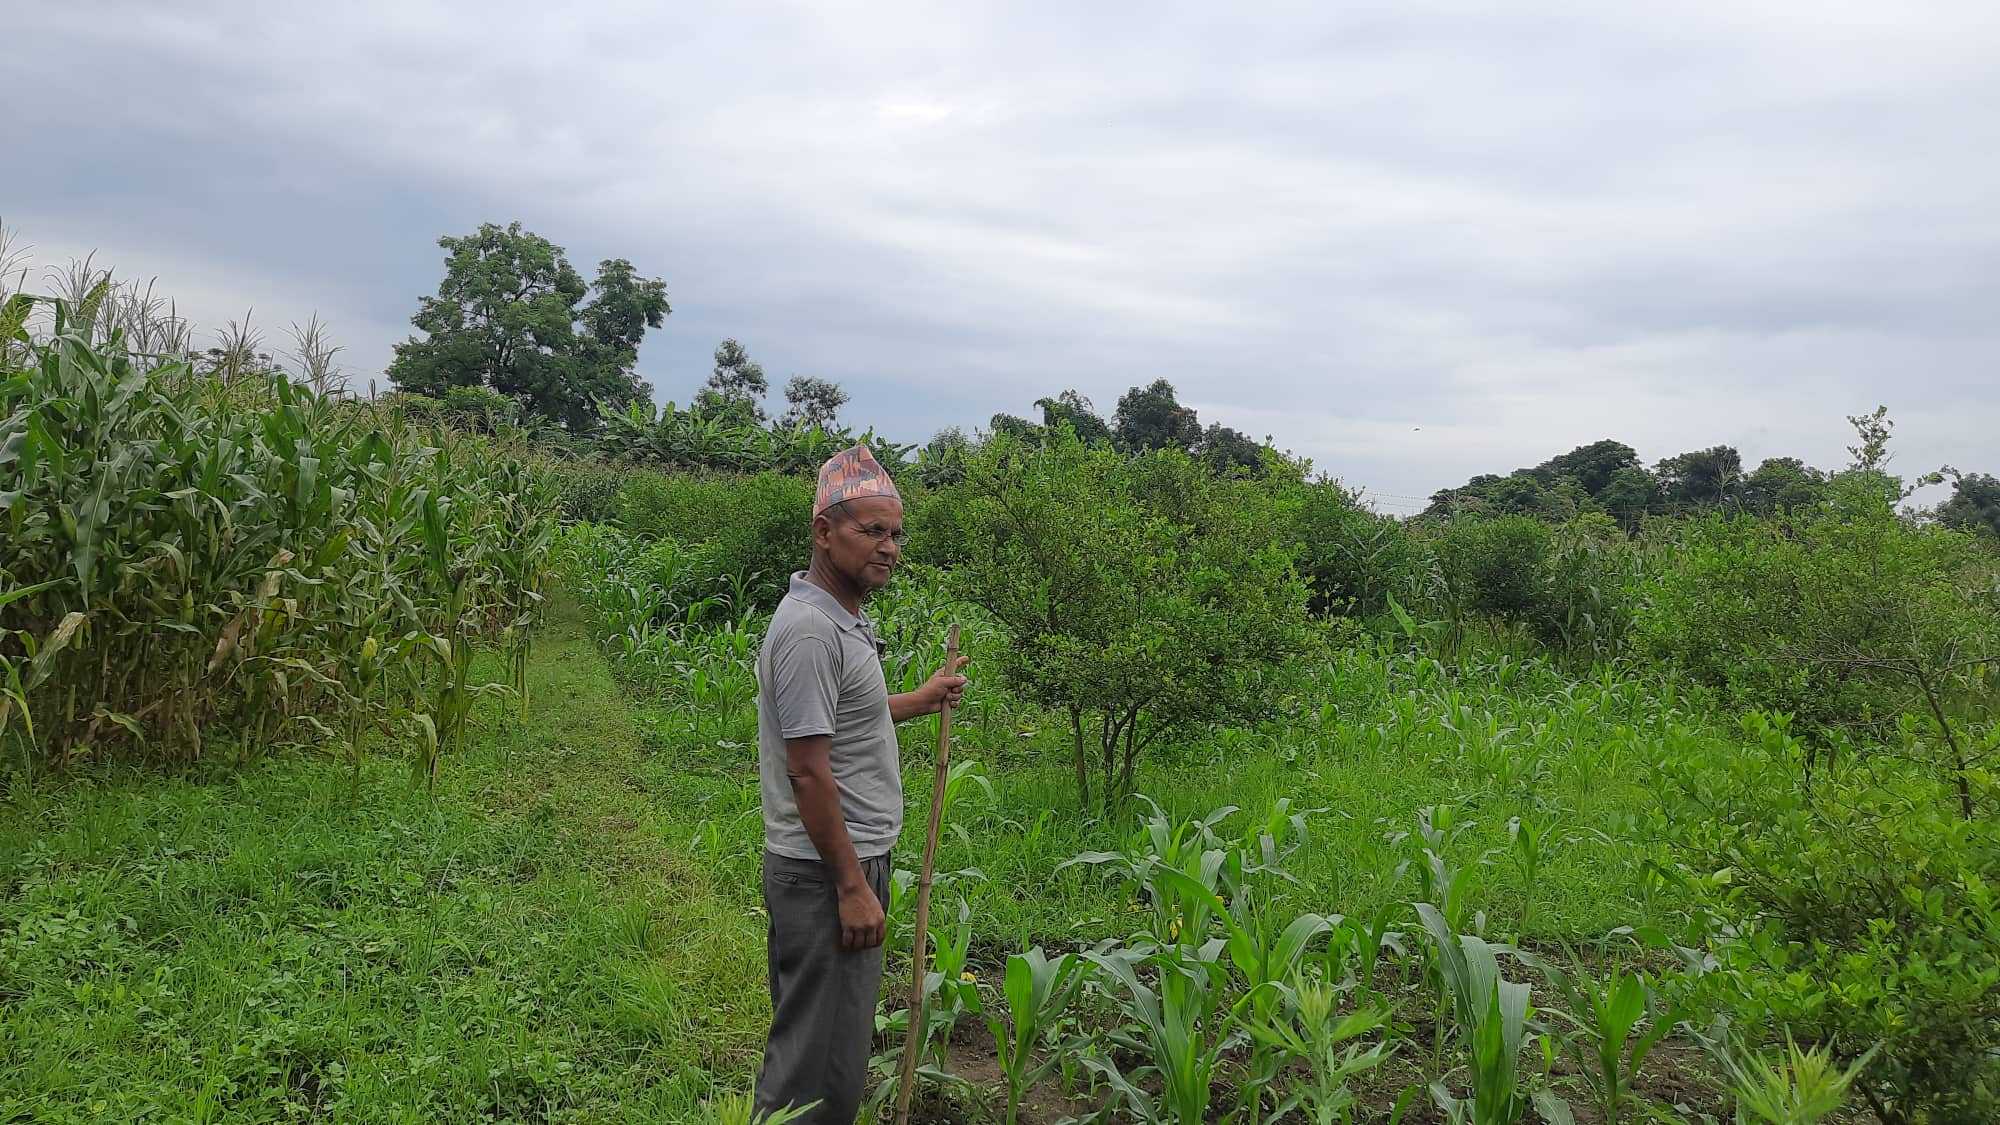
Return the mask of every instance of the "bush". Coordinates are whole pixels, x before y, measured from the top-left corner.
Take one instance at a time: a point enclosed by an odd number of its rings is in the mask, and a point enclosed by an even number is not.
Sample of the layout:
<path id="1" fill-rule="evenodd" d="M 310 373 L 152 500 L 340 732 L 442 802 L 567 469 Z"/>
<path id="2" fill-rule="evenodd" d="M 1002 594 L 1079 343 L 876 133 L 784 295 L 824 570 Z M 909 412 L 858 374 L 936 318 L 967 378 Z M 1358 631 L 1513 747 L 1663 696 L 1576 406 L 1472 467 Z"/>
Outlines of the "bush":
<path id="1" fill-rule="evenodd" d="M 958 484 L 932 488 L 918 484 L 902 488 L 905 504 L 905 524 L 910 537 L 902 555 L 906 562 L 945 568 L 957 567 L 967 561 L 970 538 L 967 513 L 968 491 Z"/>
<path id="2" fill-rule="evenodd" d="M 1852 1060 L 1879 1043 L 1883 1048 L 1863 1072 L 1858 1088 L 1885 1123 L 2000 1121 L 2000 904 L 1989 881 L 2000 866 L 2000 832 L 1990 818 L 1970 822 L 1949 813 L 1950 788 L 1920 769 L 1843 755 L 1806 782 L 1803 766 L 1808 753 L 1781 718 L 1754 711 L 1742 720 L 1746 744 L 1681 745 L 1654 765 L 1668 836 L 1730 926 L 1717 952 L 1722 964 L 1698 983 L 1710 1003 L 1728 1005 L 1750 1029 L 1785 1027 L 1802 1038 L 1828 1043 Z"/>
<path id="3" fill-rule="evenodd" d="M 1293 492 L 1299 570 L 1309 586 L 1311 611 L 1368 617 L 1388 613 L 1388 599 L 1395 595 L 1406 596 L 1417 580 L 1424 554 L 1402 522 L 1364 509 L 1352 493 L 1333 480 L 1287 482 L 1283 487 Z"/>
<path id="4" fill-rule="evenodd" d="M 1540 638 L 1573 654 L 1604 660 L 1621 654 L 1628 646 L 1645 585 L 1657 556 L 1642 543 L 1628 538 L 1614 519 L 1601 513 L 1586 513 L 1552 531 L 1539 605 L 1530 620 Z"/>
<path id="5" fill-rule="evenodd" d="M 1138 756 L 1167 738 L 1231 718 L 1253 718 L 1268 702 L 1273 672 L 1307 642 L 1306 590 L 1294 573 L 1282 506 L 1263 482 L 1215 479 L 1183 451 L 1167 449 L 1129 457 L 1060 432 L 1038 446 L 998 437 L 969 462 L 965 487 L 967 560 L 954 574 L 960 595 L 987 610 L 1009 635 L 998 664 L 1002 678 L 1032 700 L 1069 716 L 1079 796 L 1087 805 L 1095 773 L 1099 798 L 1110 806 L 1131 792 Z"/>
<path id="6" fill-rule="evenodd" d="M 1709 515 L 1685 525 L 1673 566 L 1662 568 L 1635 623 L 1641 647 L 1715 687 L 1735 706 L 1791 713 L 1812 727 L 1865 726 L 1881 733 L 1913 706 L 1932 721 L 1943 767 L 1960 775 L 1978 764 L 1954 724 L 1991 703 L 1983 679 L 2000 651 L 2000 609 L 1994 603 L 1992 562 L 1970 535 L 1902 521 L 1874 496 L 1860 496 L 1789 524 Z"/>
<path id="7" fill-rule="evenodd" d="M 628 532 L 641 537 L 672 540 L 694 550 L 687 569 L 691 580 L 728 597 L 730 612 L 773 608 L 788 588 L 790 575 L 809 563 L 813 483 L 802 478 L 772 473 L 743 476 L 672 474 L 635 470 L 627 475 L 618 498 L 619 522 Z"/>
<path id="8" fill-rule="evenodd" d="M 1542 609 L 1545 567 L 1552 537 L 1547 524 L 1531 517 L 1517 515 L 1455 521 L 1445 526 L 1434 543 L 1437 569 L 1448 599 L 1467 610 L 1515 622 L 1531 622 Z"/>
<path id="9" fill-rule="evenodd" d="M 608 523 L 618 518 L 620 498 L 628 471 L 594 459 L 546 461 L 542 470 L 554 483 L 558 493 L 563 517 L 571 522 Z"/>

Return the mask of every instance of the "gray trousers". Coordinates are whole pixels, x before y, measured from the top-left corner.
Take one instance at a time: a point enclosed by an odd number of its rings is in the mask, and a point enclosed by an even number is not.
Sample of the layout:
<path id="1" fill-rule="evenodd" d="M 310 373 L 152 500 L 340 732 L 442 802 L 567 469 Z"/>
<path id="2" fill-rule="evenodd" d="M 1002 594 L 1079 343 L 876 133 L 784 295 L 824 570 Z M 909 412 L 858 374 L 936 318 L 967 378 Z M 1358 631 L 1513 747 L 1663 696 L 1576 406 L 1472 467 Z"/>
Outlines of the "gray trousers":
<path id="1" fill-rule="evenodd" d="M 755 1108 L 761 1113 L 817 1101 L 818 1107 L 799 1121 L 805 1125 L 852 1125 L 865 1090 L 883 967 L 882 947 L 852 953 L 841 951 L 837 889 L 825 864 L 764 853 L 763 894 L 769 918 L 767 950 L 772 1023 L 756 1085 Z M 860 860 L 863 873 L 886 911 L 891 866 L 888 855 Z"/>

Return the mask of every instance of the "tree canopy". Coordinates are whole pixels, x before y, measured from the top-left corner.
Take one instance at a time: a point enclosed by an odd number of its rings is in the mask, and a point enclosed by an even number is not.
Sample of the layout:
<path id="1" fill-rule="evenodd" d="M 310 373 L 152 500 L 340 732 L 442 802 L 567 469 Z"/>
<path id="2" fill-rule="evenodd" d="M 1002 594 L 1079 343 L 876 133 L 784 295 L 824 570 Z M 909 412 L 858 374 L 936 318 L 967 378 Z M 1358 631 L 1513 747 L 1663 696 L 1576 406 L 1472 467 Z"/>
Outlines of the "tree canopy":
<path id="1" fill-rule="evenodd" d="M 1135 386 L 1121 396 L 1115 412 L 1114 429 L 1119 445 L 1132 452 L 1170 448 L 1192 449 L 1201 441 L 1202 433 L 1195 411 L 1178 403 L 1175 390 L 1169 381 L 1162 378 L 1143 388 Z"/>
<path id="2" fill-rule="evenodd" d="M 598 400 L 617 407 L 644 397 L 644 387 L 633 370 L 645 329 L 659 327 L 670 312 L 664 281 L 641 277 L 629 260 L 602 260 L 595 282 L 587 283 L 570 264 L 563 248 L 513 222 L 504 227 L 488 222 L 471 235 L 438 239 L 446 253 L 445 272 L 436 295 L 423 297 L 411 323 L 422 333 L 398 345 L 387 375 L 399 389 L 442 399 L 450 388 L 483 386 L 521 401 L 527 411 L 579 431 L 595 425 Z"/>
<path id="3" fill-rule="evenodd" d="M 839 411 L 848 401 L 848 394 L 834 382 L 811 376 L 793 376 L 786 385 L 785 392 L 788 408 L 780 421 L 782 425 L 797 427 L 813 426 L 830 430 L 834 425 Z"/>
<path id="4" fill-rule="evenodd" d="M 1939 507 L 1937 514 L 1943 525 L 1962 530 L 1981 530 L 2000 536 L 2000 478 L 1985 474 L 1962 474 L 1956 478 L 1952 497 Z"/>
<path id="5" fill-rule="evenodd" d="M 696 395 L 693 407 L 698 413 L 725 416 L 760 424 L 767 419 L 761 402 L 770 388 L 762 366 L 751 360 L 739 341 L 731 338 L 722 341 L 713 352 L 714 365 L 710 376 Z"/>

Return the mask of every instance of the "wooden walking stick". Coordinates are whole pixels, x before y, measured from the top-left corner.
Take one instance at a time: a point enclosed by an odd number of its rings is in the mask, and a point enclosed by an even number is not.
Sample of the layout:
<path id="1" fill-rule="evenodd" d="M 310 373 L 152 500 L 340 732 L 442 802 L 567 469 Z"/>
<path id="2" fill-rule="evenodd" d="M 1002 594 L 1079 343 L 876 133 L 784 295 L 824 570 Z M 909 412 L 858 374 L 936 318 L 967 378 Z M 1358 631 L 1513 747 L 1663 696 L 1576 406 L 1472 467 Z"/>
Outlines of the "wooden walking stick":
<path id="1" fill-rule="evenodd" d="M 928 917 L 935 862 L 949 768 L 951 705 L 947 702 L 940 707 L 936 771 L 925 846 L 919 880 L 912 953 L 913 967 L 908 1029 L 896 1107 L 896 1125 L 907 1125 L 918 1060 L 925 1038 Z M 959 652 L 959 625 L 953 624 L 949 630 L 945 668 L 954 672 Z"/>

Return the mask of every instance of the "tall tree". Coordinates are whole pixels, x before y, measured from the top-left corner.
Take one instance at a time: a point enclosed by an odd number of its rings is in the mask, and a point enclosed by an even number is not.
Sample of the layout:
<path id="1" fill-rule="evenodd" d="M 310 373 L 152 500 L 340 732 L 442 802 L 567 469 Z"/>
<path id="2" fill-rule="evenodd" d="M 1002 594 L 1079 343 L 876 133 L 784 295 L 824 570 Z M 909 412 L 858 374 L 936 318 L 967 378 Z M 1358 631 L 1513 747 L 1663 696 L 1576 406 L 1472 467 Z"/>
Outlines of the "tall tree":
<path id="1" fill-rule="evenodd" d="M 1087 444 L 1111 441 L 1111 429 L 1096 412 L 1090 400 L 1071 388 L 1054 397 L 1037 400 L 1035 404 L 1043 413 L 1044 428 L 1052 431 L 1065 423 Z"/>
<path id="2" fill-rule="evenodd" d="M 989 431 L 996 436 L 1002 435 L 1026 441 L 1039 441 L 1044 433 L 1043 428 L 1021 417 L 1004 412 L 994 414 L 989 421 Z"/>
<path id="3" fill-rule="evenodd" d="M 1617 473 L 1640 464 L 1636 451 L 1630 445 L 1610 439 L 1604 439 L 1555 456 L 1532 471 L 1545 484 L 1552 484 L 1561 477 L 1572 477 L 1592 497 L 1597 496 Z"/>
<path id="4" fill-rule="evenodd" d="M 2000 536 L 2000 478 L 1984 474 L 1959 474 L 1956 478 L 1952 497 L 1939 507 L 1937 516 L 1947 526 L 1964 530 L 1983 530 Z"/>
<path id="5" fill-rule="evenodd" d="M 1733 446 L 1719 445 L 1663 459 L 1658 465 L 1657 472 L 1663 493 L 1670 502 L 1692 506 L 1718 504 L 1737 495 L 1743 475 L 1741 455 Z"/>
<path id="6" fill-rule="evenodd" d="M 663 280 L 642 278 L 623 258 L 602 261 L 595 284 L 586 284 L 559 247 L 516 222 L 504 227 L 488 222 L 471 235 L 438 239 L 446 253 L 445 274 L 435 297 L 424 297 L 411 323 L 424 334 L 397 345 L 388 373 L 397 388 L 441 398 L 449 388 L 484 386 L 523 401 L 529 411 L 577 430 L 591 427 L 597 416 L 594 399 L 620 406 L 642 397 L 644 389 L 633 370 L 643 333 L 671 312 Z"/>
<path id="7" fill-rule="evenodd" d="M 786 383 L 785 394 L 788 408 L 781 421 L 785 425 L 798 427 L 813 426 L 829 431 L 833 426 L 839 409 L 849 401 L 847 393 L 831 381 L 810 376 L 795 376 Z"/>
<path id="8" fill-rule="evenodd" d="M 1743 481 L 1743 498 L 1747 507 L 1761 514 L 1796 511 L 1814 505 L 1826 496 L 1827 476 L 1792 456 L 1764 459 Z"/>
<path id="9" fill-rule="evenodd" d="M 767 419 L 761 401 L 768 392 L 768 381 L 761 366 L 750 359 L 740 343 L 731 337 L 718 345 L 713 354 L 714 364 L 711 375 L 697 395 L 694 406 L 700 412 L 733 415 L 761 424 Z"/>
<path id="10" fill-rule="evenodd" d="M 1865 415 L 1849 416 L 1848 420 L 1855 430 L 1857 444 L 1847 448 L 1853 459 L 1852 469 L 1864 471 L 1883 471 L 1890 457 L 1887 449 L 1895 423 L 1888 416 L 1887 405 L 1879 405 L 1874 412 Z"/>
<path id="11" fill-rule="evenodd" d="M 1178 403 L 1174 387 L 1167 379 L 1158 379 L 1148 386 L 1131 388 L 1120 398 L 1115 412 L 1114 431 L 1119 444 L 1128 451 L 1154 450 L 1171 447 L 1192 449 L 1199 443 L 1202 433 L 1195 411 Z"/>
<path id="12" fill-rule="evenodd" d="M 1217 475 L 1231 475 L 1247 477 L 1263 477 L 1266 470 L 1261 445 L 1236 429 L 1213 422 L 1204 430 L 1196 451 L 1198 459 Z"/>

